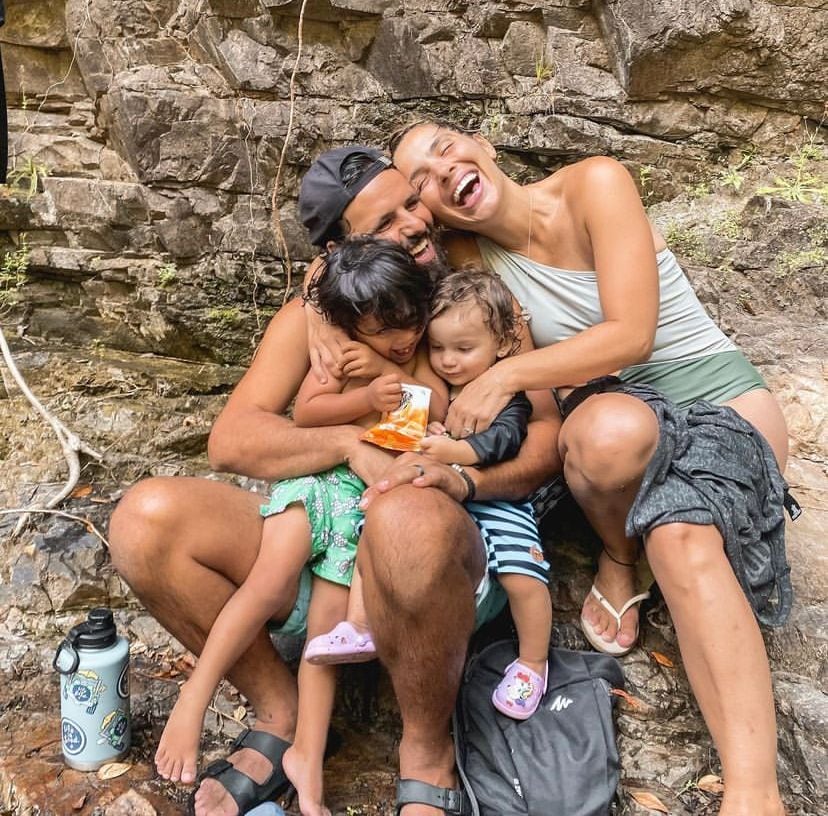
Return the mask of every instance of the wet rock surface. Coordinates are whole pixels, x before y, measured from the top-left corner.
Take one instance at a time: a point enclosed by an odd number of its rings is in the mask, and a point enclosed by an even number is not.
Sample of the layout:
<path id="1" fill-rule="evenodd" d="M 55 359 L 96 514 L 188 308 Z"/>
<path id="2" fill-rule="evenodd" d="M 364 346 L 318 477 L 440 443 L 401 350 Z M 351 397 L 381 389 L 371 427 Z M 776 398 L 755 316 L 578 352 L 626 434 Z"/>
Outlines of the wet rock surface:
<path id="1" fill-rule="evenodd" d="M 782 404 L 792 437 L 787 479 L 806 512 L 787 532 L 797 603 L 785 628 L 766 632 L 779 720 L 779 770 L 789 816 L 828 813 L 825 765 L 828 673 L 826 405 L 826 156 L 822 130 L 826 63 L 820 49 L 828 12 L 820 2 L 635 3 L 622 0 L 469 3 L 438 0 L 338 0 L 308 3 L 295 81 L 294 125 L 276 203 L 295 272 L 292 279 L 273 235 L 270 195 L 290 116 L 290 78 L 298 48 L 299 3 L 294 0 L 7 0 L 7 24 L 0 30 L 9 104 L 12 178 L 0 192 L 0 320 L 24 377 L 48 408 L 105 455 L 101 463 L 84 460 L 79 487 L 61 509 L 75 517 L 40 515 L 19 539 L 10 540 L 15 517 L 0 514 L 0 810 L 14 815 L 182 814 L 187 793 L 155 777 L 151 761 L 166 715 L 193 661 L 145 613 L 112 570 L 101 534 L 125 487 L 148 475 L 199 475 L 214 479 L 206 463 L 206 436 L 262 333 L 312 254 L 294 210 L 299 177 L 319 150 L 348 141 L 380 142 L 410 112 L 442 114 L 481 127 L 512 177 L 525 182 L 589 154 L 612 154 L 630 169 L 653 219 L 687 270 L 704 305 L 761 370 Z M 624 769 L 619 814 L 648 814 L 646 794 L 655 795 L 672 814 L 714 814 L 720 797 L 704 777 L 719 774 L 718 760 L 687 683 L 669 616 L 656 600 L 644 609 L 641 645 L 623 660 L 629 697 L 619 699 L 617 731 Z M 107 780 L 67 769 L 59 758 L 57 685 L 50 661 L 60 637 L 94 605 L 111 606 L 133 646 L 134 745 L 126 774 Z M 345 740 L 326 771 L 331 808 L 338 815 L 391 814 L 399 722 L 387 677 L 374 666 L 350 669 L 341 682 L 335 726 Z M 65 463 L 50 428 L 35 415 L 0 365 L 0 508 L 9 510 L 52 495 L 64 483 Z M 554 572 L 555 642 L 570 649 L 586 646 L 575 622 L 589 586 L 595 544 L 576 509 L 567 504 L 543 529 Z M 242 700 L 225 685 L 207 719 L 203 757 L 216 758 L 251 717 Z M 279 644 L 295 658 L 298 644 Z"/>

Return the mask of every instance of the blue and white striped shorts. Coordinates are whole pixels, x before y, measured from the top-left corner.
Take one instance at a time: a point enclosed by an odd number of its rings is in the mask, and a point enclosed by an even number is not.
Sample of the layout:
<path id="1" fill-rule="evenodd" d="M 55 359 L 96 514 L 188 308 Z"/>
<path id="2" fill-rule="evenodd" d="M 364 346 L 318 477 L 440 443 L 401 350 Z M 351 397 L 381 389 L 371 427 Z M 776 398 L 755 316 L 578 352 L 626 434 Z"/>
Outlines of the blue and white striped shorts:
<path id="1" fill-rule="evenodd" d="M 514 574 L 527 575 L 547 584 L 550 566 L 544 555 L 532 506 L 529 502 L 488 501 L 484 502 L 467 502 L 465 507 L 477 524 L 486 547 L 489 571 L 495 575 Z"/>

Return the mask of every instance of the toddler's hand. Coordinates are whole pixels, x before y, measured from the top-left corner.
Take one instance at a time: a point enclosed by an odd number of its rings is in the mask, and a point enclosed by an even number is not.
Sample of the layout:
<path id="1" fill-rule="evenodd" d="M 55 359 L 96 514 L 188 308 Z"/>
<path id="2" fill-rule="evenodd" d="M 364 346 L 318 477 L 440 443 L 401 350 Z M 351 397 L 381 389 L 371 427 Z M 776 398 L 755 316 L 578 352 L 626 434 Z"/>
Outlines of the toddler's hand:
<path id="1" fill-rule="evenodd" d="M 400 405 L 402 394 L 399 374 L 394 373 L 377 377 L 367 386 L 370 404 L 376 410 L 382 412 L 392 411 Z"/>
<path id="2" fill-rule="evenodd" d="M 428 436 L 443 436 L 447 434 L 445 427 L 442 423 L 435 421 L 428 423 L 427 427 L 426 432 Z"/>
<path id="3" fill-rule="evenodd" d="M 444 436 L 428 436 L 421 440 L 421 449 L 424 454 L 445 464 L 457 463 L 467 465 L 476 464 L 478 460 L 473 448 L 465 441 L 452 439 Z"/>

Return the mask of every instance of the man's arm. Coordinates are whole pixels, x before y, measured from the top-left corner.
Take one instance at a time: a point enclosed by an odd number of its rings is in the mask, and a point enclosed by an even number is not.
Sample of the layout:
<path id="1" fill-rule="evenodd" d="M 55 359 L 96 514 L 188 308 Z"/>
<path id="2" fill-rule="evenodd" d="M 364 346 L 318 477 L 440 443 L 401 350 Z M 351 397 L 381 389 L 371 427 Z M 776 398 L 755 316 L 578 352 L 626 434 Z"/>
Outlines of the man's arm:
<path id="1" fill-rule="evenodd" d="M 562 465 L 558 451 L 558 436 L 561 425 L 560 416 L 550 391 L 526 393 L 534 409 L 527 430 L 527 435 L 516 458 L 482 469 L 465 468 L 475 483 L 477 500 L 497 499 L 520 500 L 561 472 Z"/>
<path id="2" fill-rule="evenodd" d="M 300 301 L 295 299 L 281 309 L 271 321 L 249 368 L 232 393 L 227 404 L 215 422 L 208 443 L 208 455 L 212 469 L 272 480 L 308 474 L 334 467 L 349 457 L 362 429 L 350 426 L 301 429 L 283 415 L 297 391 L 308 369 L 308 346 L 305 314 Z"/>

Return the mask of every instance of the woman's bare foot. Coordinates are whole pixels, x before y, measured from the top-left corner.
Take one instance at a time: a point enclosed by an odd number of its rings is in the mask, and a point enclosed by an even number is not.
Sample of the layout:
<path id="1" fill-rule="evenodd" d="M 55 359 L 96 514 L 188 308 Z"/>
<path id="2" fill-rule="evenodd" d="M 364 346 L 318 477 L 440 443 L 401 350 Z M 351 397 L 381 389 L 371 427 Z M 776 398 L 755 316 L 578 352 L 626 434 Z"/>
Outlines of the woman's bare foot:
<path id="1" fill-rule="evenodd" d="M 295 744 L 286 751 L 283 758 L 283 769 L 297 791 L 300 813 L 304 816 L 331 816 L 329 809 L 323 804 L 323 778 L 321 757 L 311 758 L 301 752 Z"/>
<path id="2" fill-rule="evenodd" d="M 583 616 L 592 626 L 597 634 L 608 643 L 615 641 L 624 648 L 630 647 L 636 640 L 638 628 L 638 606 L 631 607 L 623 616 L 620 632 L 615 620 L 601 605 L 591 592 L 585 600 L 582 611 Z M 624 566 L 613 561 L 602 551 L 594 584 L 601 594 L 618 610 L 632 597 L 636 594 L 635 585 L 635 567 Z"/>
<path id="3" fill-rule="evenodd" d="M 194 816 L 238 816 L 239 810 L 237 804 L 218 779 L 206 778 L 200 784 L 194 795 Z M 269 759 L 258 751 L 248 748 L 242 748 L 227 757 L 227 761 L 258 784 L 266 783 L 273 771 L 273 766 Z M 265 731 L 283 739 L 292 736 L 271 723 L 257 719 L 254 731 Z"/>
<path id="4" fill-rule="evenodd" d="M 204 714 L 204 708 L 187 693 L 186 682 L 181 688 L 178 699 L 171 712 L 161 737 L 155 756 L 155 762 L 159 775 L 174 782 L 192 783 L 196 780 L 198 754 Z"/>

